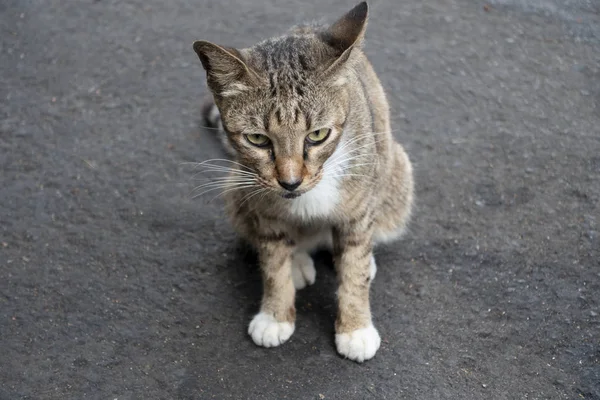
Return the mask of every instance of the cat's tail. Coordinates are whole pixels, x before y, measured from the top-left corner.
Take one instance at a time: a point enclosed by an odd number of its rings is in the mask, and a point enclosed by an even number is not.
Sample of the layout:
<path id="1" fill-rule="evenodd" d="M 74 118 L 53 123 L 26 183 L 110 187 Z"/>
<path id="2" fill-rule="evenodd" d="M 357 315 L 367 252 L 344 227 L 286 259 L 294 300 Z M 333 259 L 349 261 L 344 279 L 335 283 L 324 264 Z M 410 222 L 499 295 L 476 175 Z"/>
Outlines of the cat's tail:
<path id="1" fill-rule="evenodd" d="M 236 153 L 228 138 L 224 128 L 219 110 L 212 99 L 208 99 L 203 102 L 201 109 L 201 112 L 206 129 L 207 128 L 214 132 L 221 142 L 225 150 L 229 155 L 234 156 Z"/>

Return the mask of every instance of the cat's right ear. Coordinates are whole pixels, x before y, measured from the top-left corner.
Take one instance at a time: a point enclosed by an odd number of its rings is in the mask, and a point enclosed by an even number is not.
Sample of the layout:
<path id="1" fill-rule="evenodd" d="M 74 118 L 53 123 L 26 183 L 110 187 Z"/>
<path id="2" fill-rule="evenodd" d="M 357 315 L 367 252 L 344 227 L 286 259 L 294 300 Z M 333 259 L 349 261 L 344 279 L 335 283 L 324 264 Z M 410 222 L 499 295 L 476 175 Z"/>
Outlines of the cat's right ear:
<path id="1" fill-rule="evenodd" d="M 195 41 L 193 47 L 207 73 L 207 79 L 208 85 L 215 95 L 223 97 L 229 97 L 249 89 L 253 86 L 258 83 L 258 77 L 254 71 L 244 62 L 242 54 L 237 49 L 224 47 L 205 41 Z"/>

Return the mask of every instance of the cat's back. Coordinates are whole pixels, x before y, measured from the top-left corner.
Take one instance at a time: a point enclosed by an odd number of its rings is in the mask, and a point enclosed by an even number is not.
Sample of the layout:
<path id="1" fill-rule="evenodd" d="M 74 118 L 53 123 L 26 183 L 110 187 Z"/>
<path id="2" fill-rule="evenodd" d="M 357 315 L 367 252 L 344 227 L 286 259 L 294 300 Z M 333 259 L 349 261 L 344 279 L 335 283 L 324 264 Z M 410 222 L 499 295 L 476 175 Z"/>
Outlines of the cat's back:
<path id="1" fill-rule="evenodd" d="M 367 57 L 361 49 L 356 49 L 356 62 L 354 65 L 356 75 L 360 83 L 360 87 L 364 93 L 367 100 L 371 115 L 373 119 L 374 132 L 379 133 L 390 132 L 390 115 L 389 106 L 385 92 L 380 80 L 373 66 Z"/>

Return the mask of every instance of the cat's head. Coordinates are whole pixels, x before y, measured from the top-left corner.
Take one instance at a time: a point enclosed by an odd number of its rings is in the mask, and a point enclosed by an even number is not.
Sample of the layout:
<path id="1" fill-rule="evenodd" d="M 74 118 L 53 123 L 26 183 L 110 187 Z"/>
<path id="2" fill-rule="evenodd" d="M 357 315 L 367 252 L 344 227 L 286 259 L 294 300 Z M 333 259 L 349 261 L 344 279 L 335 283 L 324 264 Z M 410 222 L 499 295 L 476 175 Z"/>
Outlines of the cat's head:
<path id="1" fill-rule="evenodd" d="M 353 50 L 359 46 L 365 31 L 368 11 L 367 4 L 362 2 L 332 25 L 326 28 L 300 27 L 285 36 L 267 40 L 247 49 L 238 50 L 203 41 L 194 42 L 194 48 L 207 74 L 208 85 L 219 108 L 224 127 L 241 163 L 256 171 L 261 184 L 277 191 L 286 197 L 294 197 L 313 188 L 323 176 L 325 163 L 335 151 L 345 124 L 353 91 L 348 87 L 358 83 L 351 67 L 354 61 Z"/>

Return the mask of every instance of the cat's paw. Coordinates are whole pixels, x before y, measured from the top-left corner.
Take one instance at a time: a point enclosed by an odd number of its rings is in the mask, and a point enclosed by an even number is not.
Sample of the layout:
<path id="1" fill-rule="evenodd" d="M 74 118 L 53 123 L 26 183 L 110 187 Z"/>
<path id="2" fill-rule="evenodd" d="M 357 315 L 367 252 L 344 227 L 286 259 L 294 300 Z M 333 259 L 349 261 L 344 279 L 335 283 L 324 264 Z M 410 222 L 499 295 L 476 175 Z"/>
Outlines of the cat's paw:
<path id="1" fill-rule="evenodd" d="M 313 260 L 307 252 L 297 252 L 292 257 L 292 278 L 294 286 L 296 290 L 302 289 L 307 286 L 315 283 L 316 277 L 316 271 Z"/>
<path id="2" fill-rule="evenodd" d="M 358 329 L 348 333 L 336 334 L 335 336 L 335 340 L 338 353 L 343 356 L 359 363 L 371 359 L 379 349 L 381 340 L 378 332 L 372 324 L 365 328 Z"/>
<path id="3" fill-rule="evenodd" d="M 272 315 L 261 312 L 254 317 L 249 326 L 248 332 L 255 344 L 265 347 L 274 347 L 283 343 L 288 340 L 294 331 L 295 327 L 293 323 L 285 322 L 278 322 Z"/>

